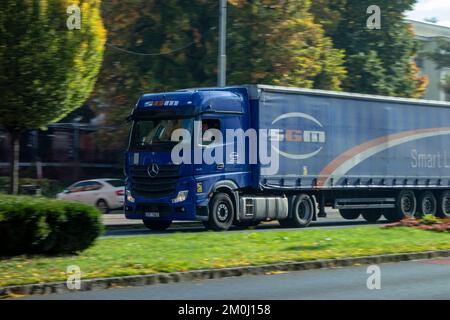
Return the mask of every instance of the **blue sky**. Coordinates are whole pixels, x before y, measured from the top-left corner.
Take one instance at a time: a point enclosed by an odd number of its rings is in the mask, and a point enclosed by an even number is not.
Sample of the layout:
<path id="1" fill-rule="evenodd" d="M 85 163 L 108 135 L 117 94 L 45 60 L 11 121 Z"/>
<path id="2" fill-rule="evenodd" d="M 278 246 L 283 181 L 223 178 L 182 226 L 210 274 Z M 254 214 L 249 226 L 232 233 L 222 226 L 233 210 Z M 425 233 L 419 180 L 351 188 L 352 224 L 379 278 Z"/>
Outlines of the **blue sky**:
<path id="1" fill-rule="evenodd" d="M 450 27 L 450 0 L 419 0 L 415 6 L 414 10 L 407 13 L 407 18 L 415 20 L 422 21 L 426 18 L 430 18 L 434 17 L 438 19 L 438 24 Z"/>

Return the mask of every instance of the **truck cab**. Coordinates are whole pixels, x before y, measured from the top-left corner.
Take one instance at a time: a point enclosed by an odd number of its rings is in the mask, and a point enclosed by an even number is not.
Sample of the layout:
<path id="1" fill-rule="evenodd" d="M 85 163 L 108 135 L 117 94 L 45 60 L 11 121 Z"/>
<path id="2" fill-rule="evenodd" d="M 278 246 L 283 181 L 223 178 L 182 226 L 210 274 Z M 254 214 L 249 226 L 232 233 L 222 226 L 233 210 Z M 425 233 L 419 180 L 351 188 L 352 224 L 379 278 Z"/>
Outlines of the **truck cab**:
<path id="1" fill-rule="evenodd" d="M 141 219 L 148 228 L 155 230 L 165 230 L 173 220 L 203 221 L 206 226 L 219 230 L 228 228 L 236 219 L 234 212 L 237 204 L 233 195 L 237 190 L 252 187 L 251 164 L 239 164 L 232 160 L 236 157 L 236 151 L 223 155 L 223 161 L 208 163 L 201 159 L 202 154 L 215 143 L 213 139 L 203 139 L 204 132 L 210 129 L 218 130 L 225 137 L 227 128 L 249 128 L 251 112 L 247 90 L 243 88 L 212 89 L 196 89 L 158 94 L 146 94 L 140 97 L 130 117 L 132 123 L 125 163 L 126 185 L 125 214 L 128 219 Z M 209 218 L 211 197 L 220 189 L 222 201 L 218 202 L 216 221 L 211 222 Z M 185 161 L 174 161 L 172 153 L 176 144 L 185 148 L 177 154 Z M 181 136 L 174 140 L 175 130 L 181 131 Z"/>

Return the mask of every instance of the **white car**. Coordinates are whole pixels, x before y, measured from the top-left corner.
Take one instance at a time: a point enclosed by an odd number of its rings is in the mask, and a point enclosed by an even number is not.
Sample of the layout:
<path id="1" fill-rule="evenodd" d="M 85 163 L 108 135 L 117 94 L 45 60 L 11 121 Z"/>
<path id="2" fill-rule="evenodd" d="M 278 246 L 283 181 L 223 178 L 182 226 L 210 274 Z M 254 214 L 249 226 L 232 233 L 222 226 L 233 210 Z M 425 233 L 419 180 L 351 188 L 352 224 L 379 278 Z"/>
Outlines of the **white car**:
<path id="1" fill-rule="evenodd" d="M 61 199 L 82 202 L 88 204 L 94 205 L 103 213 L 107 213 L 111 210 L 123 208 L 124 200 L 125 188 L 123 180 L 117 179 L 94 179 L 92 180 L 86 180 L 74 183 L 61 193 L 57 194 L 57 199 Z"/>

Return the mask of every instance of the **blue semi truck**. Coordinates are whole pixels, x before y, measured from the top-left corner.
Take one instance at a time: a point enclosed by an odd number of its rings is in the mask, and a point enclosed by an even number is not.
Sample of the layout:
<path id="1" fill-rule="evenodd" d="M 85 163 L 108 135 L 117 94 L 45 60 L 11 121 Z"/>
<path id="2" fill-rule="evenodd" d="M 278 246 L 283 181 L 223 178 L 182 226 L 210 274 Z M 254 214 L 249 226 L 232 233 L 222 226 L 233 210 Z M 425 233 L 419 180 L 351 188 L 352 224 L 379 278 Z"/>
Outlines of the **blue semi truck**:
<path id="1" fill-rule="evenodd" d="M 254 226 L 262 221 L 277 220 L 284 227 L 305 227 L 319 217 L 326 217 L 326 207 L 334 207 L 346 219 L 355 219 L 362 215 L 367 221 L 376 222 L 382 215 L 391 222 L 412 216 L 430 214 L 450 218 L 450 103 L 316 90 L 259 85 L 246 85 L 234 87 L 192 89 L 141 96 L 129 118 L 132 124 L 125 162 L 126 186 L 125 214 L 128 219 L 140 219 L 151 230 L 164 230 L 175 220 L 201 220 L 208 229 L 226 230 L 231 226 Z"/>

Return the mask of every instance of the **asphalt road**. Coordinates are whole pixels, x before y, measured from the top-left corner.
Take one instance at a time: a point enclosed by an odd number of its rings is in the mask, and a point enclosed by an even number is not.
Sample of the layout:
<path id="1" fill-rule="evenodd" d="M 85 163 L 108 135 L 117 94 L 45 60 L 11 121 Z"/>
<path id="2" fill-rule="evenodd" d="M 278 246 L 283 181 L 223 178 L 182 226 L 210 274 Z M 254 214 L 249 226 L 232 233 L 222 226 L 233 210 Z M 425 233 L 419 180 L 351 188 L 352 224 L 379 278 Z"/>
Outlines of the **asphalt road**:
<path id="1" fill-rule="evenodd" d="M 173 224 L 167 231 L 154 231 L 143 228 L 138 229 L 131 227 L 129 228 L 125 227 L 115 230 L 107 230 L 105 233 L 105 237 L 131 236 L 148 235 L 167 235 L 176 232 L 184 232 L 188 233 L 197 232 L 206 232 L 207 230 L 199 223 L 194 222 L 188 226 L 184 226 L 180 224 Z M 327 218 L 318 218 L 318 220 L 311 223 L 309 227 L 303 230 L 311 228 L 345 228 L 359 226 L 367 226 L 372 225 L 361 218 L 354 220 L 344 220 L 339 214 L 337 210 L 328 210 Z M 258 232 L 263 231 L 267 231 L 280 229 L 287 230 L 301 230 L 299 229 L 287 229 L 281 228 L 278 222 L 262 223 L 253 230 Z M 245 232 L 245 229 L 233 227 L 228 232 Z M 382 217 L 377 224 L 383 224 L 388 222 Z M 141 221 L 135 220 L 137 224 Z"/>
<path id="2" fill-rule="evenodd" d="M 76 299 L 149 300 L 248 300 L 252 299 L 261 300 L 324 299 L 355 299 L 359 300 L 398 299 L 428 299 L 433 300 L 450 299 L 450 259 L 419 261 L 383 264 L 379 265 L 381 272 L 381 289 L 367 289 L 367 280 L 370 275 L 367 271 L 367 266 L 352 267 L 336 269 L 325 269 L 295 272 L 272 275 L 248 276 L 190 282 L 104 290 L 28 297 L 31 299 L 53 299 L 72 300 Z"/>

